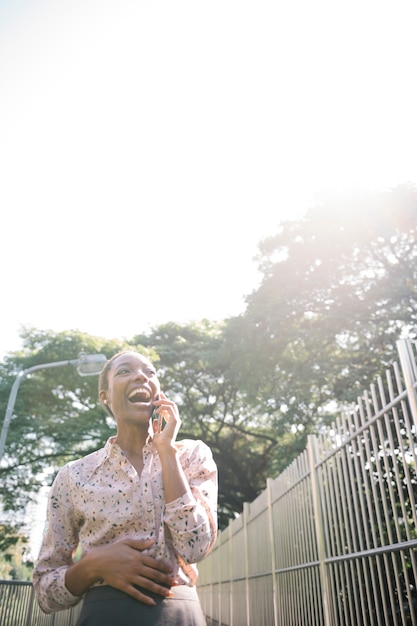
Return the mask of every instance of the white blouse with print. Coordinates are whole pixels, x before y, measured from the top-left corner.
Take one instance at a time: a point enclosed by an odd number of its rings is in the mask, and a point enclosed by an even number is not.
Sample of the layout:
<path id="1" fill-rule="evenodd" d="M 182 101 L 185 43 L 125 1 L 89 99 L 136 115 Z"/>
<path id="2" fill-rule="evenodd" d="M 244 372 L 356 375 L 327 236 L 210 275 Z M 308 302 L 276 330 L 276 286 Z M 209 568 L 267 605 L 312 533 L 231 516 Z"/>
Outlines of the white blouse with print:
<path id="1" fill-rule="evenodd" d="M 169 563 L 180 583 L 194 586 L 197 578 L 196 563 L 206 556 L 215 542 L 217 531 L 217 469 L 210 450 L 202 441 L 184 440 L 176 443 L 181 464 L 190 487 L 188 492 L 174 501 L 165 503 L 161 467 L 158 453 L 150 440 L 143 448 L 144 467 L 140 476 L 111 437 L 103 448 L 67 465 L 60 469 L 51 488 L 48 501 L 47 525 L 34 573 L 34 586 L 40 606 L 47 613 L 67 608 L 78 603 L 82 597 L 72 595 L 65 585 L 65 572 L 72 563 L 75 552 L 80 545 L 82 557 L 95 548 L 129 538 L 141 540 L 155 538 L 155 544 L 145 552 L 149 555 Z"/>

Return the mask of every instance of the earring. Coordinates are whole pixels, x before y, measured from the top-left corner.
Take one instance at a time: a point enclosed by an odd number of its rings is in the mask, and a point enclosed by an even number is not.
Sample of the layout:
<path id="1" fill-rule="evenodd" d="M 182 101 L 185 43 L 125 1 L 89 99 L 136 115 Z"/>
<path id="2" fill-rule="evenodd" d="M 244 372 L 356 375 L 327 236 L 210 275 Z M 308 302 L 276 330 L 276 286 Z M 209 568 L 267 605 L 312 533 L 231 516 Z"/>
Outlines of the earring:
<path id="1" fill-rule="evenodd" d="M 104 399 L 103 403 L 106 405 L 107 405 L 107 399 Z"/>

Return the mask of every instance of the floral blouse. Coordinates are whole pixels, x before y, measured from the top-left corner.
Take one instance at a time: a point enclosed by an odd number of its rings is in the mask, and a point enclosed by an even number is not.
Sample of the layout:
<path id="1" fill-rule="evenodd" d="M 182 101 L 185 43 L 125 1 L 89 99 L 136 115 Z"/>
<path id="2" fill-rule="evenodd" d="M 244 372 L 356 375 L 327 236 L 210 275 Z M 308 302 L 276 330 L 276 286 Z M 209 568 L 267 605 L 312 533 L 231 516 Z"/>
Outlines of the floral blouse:
<path id="1" fill-rule="evenodd" d="M 195 563 L 204 558 L 213 546 L 217 532 L 217 470 L 210 449 L 202 441 L 184 440 L 176 443 L 181 464 L 190 487 L 186 494 L 167 504 L 164 499 L 162 473 L 159 456 L 150 439 L 143 449 L 144 466 L 140 476 L 111 437 L 105 447 L 61 468 L 51 488 L 48 501 L 47 523 L 41 548 L 34 572 L 34 586 L 40 607 L 47 613 L 70 607 L 78 603 L 82 597 L 72 595 L 65 585 L 65 572 L 72 563 L 77 548 L 81 550 L 81 557 L 97 547 L 127 539 L 156 539 L 155 544 L 146 551 L 151 556 L 168 562 L 174 570 L 174 574 L 180 583 L 193 586 L 198 578 Z"/>

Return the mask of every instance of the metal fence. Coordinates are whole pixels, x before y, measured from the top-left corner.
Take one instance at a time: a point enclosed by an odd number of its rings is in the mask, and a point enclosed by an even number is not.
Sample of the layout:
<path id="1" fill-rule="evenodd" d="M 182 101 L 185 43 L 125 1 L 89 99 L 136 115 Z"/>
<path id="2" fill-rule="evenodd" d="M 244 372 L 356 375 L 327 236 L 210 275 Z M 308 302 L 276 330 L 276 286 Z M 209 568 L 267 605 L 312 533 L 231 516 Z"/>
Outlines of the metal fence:
<path id="1" fill-rule="evenodd" d="M 36 599 L 32 583 L 21 581 L 13 581 L 5 580 L 0 582 L 0 626 L 75 626 L 77 620 L 81 610 L 82 602 L 70 609 L 51 614 L 45 614 L 40 609 Z"/>
<path id="2" fill-rule="evenodd" d="M 307 449 L 277 478 L 268 480 L 266 490 L 253 502 L 244 506 L 243 514 L 229 525 L 220 535 L 213 551 L 200 565 L 199 595 L 210 625 L 245 626 L 417 626 L 417 477 L 417 369 L 415 344 L 402 340 L 398 342 L 399 366 L 397 362 L 358 399 L 357 404 L 322 435 L 309 437 Z"/>
<path id="3" fill-rule="evenodd" d="M 417 391 L 417 370 L 416 345 L 401 340 L 398 344 L 400 366 L 396 363 L 359 400 L 349 413 L 341 417 L 333 427 L 318 437 L 309 437 L 307 449 L 276 479 L 268 479 L 266 490 L 253 502 L 244 506 L 243 514 L 221 533 L 211 554 L 200 564 L 199 595 L 210 625 L 247 626 L 417 626 Z M 41 613 L 30 582 L 0 581 L 0 626 L 74 626 L 82 605 L 49 616 Z"/>

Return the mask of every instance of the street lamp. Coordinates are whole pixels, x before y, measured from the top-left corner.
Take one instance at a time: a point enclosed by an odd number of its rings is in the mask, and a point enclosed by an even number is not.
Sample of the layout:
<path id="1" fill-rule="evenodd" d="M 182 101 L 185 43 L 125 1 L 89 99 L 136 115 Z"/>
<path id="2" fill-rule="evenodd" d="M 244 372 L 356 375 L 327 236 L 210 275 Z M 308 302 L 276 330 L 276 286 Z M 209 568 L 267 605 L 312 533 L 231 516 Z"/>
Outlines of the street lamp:
<path id="1" fill-rule="evenodd" d="M 107 359 L 104 354 L 95 354 L 89 355 L 81 351 L 77 359 L 35 365 L 25 370 L 19 372 L 13 384 L 10 394 L 0 437 L 0 462 L 3 457 L 5 444 L 9 427 L 13 412 L 18 390 L 23 379 L 29 374 L 37 370 L 58 367 L 68 365 L 74 366 L 80 376 L 85 376 L 96 375 L 100 373 Z"/>

